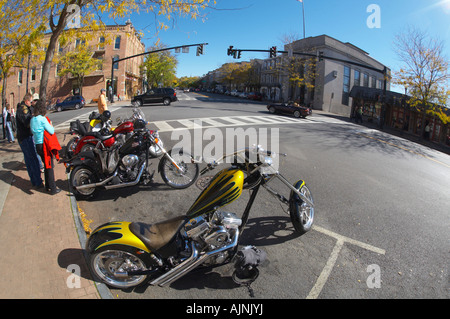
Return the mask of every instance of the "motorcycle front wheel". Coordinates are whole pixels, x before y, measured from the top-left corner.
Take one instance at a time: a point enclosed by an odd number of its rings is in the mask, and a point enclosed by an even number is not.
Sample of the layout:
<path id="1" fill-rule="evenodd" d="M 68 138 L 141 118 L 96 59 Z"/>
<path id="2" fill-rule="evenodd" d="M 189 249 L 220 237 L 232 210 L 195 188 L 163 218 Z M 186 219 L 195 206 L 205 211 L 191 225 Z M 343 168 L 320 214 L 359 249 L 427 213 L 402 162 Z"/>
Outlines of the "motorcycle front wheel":
<path id="1" fill-rule="evenodd" d="M 65 150 L 65 157 L 66 159 L 70 159 L 73 157 L 79 138 L 77 137 L 73 137 L 67 144 Z"/>
<path id="2" fill-rule="evenodd" d="M 70 175 L 70 185 L 72 186 L 74 194 L 78 198 L 85 199 L 91 197 L 95 194 L 97 190 L 95 187 L 83 189 L 77 189 L 74 187 L 78 186 L 90 184 L 95 183 L 97 180 L 96 176 L 90 168 L 86 166 L 78 166 L 73 169 Z"/>
<path id="3" fill-rule="evenodd" d="M 289 209 L 291 221 L 296 231 L 299 235 L 302 235 L 310 230 L 313 224 L 314 220 L 314 207 L 311 207 L 296 194 L 292 192 L 291 195 Z M 308 187 L 304 184 L 300 187 L 299 191 L 307 198 L 313 203 L 313 198 L 311 193 Z M 297 188 L 299 187 L 298 183 L 294 186 Z"/>
<path id="4" fill-rule="evenodd" d="M 129 247 L 120 245 L 117 245 L 113 248 L 105 247 L 94 254 L 90 256 L 90 265 L 93 272 L 101 281 L 114 288 L 125 289 L 140 285 L 146 282 L 148 278 L 148 275 L 140 275 L 128 276 L 124 274 L 127 272 L 145 270 L 148 268 L 144 260 Z"/>
<path id="5" fill-rule="evenodd" d="M 179 153 L 180 156 L 171 157 L 174 159 L 176 165 L 184 171 L 180 171 L 174 164 L 167 155 L 162 158 L 160 164 L 160 170 L 161 176 L 164 182 L 171 187 L 177 189 L 183 189 L 188 187 L 192 185 L 196 180 L 199 174 L 199 167 L 197 163 L 193 163 L 191 155 Z M 171 151 L 168 153 L 171 154 Z"/>

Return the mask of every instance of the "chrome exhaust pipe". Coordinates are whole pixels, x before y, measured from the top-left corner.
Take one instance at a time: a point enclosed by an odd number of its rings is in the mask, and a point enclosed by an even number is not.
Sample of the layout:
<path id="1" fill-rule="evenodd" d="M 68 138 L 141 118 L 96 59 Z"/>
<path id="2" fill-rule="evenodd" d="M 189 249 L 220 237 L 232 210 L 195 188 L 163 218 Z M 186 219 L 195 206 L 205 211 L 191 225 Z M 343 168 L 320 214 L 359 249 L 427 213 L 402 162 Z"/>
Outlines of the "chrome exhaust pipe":
<path id="1" fill-rule="evenodd" d="M 239 230 L 236 229 L 236 232 L 233 239 L 232 243 L 216 250 L 204 253 L 198 258 L 198 251 L 195 247 L 195 243 L 192 241 L 192 248 L 193 252 L 187 260 L 163 275 L 157 278 L 149 284 L 154 285 L 164 286 L 171 283 L 180 278 L 204 262 L 209 258 L 223 251 L 228 250 L 237 246 L 238 242 L 239 234 Z"/>
<path id="2" fill-rule="evenodd" d="M 132 182 L 127 183 L 123 183 L 112 185 L 105 186 L 105 189 L 109 190 L 110 189 L 115 189 L 125 187 L 134 186 L 138 184 L 141 178 L 145 168 L 145 161 L 142 165 L 138 175 L 136 179 Z"/>
<path id="3" fill-rule="evenodd" d="M 84 185 L 74 186 L 75 189 L 79 190 L 91 188 L 99 187 L 104 185 L 110 181 L 117 175 L 117 170 L 114 174 L 103 181 L 98 183 L 86 184 Z"/>
<path id="4" fill-rule="evenodd" d="M 163 286 L 165 282 L 171 279 L 179 273 L 186 269 L 189 266 L 198 260 L 198 251 L 196 247 L 195 246 L 195 242 L 192 241 L 191 245 L 192 253 L 190 257 L 180 264 L 174 268 L 149 283 L 152 285 L 158 285 Z"/>

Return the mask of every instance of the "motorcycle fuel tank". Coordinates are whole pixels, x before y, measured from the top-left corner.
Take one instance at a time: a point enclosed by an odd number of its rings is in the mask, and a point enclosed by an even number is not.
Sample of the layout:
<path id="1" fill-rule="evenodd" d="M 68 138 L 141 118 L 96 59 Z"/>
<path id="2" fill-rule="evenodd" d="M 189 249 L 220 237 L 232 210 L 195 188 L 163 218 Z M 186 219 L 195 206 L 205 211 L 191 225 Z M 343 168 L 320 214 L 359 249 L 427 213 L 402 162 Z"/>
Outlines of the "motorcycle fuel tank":
<path id="1" fill-rule="evenodd" d="M 134 122 L 128 121 L 122 123 L 114 129 L 114 133 L 115 135 L 120 134 L 124 134 L 133 132 L 134 128 L 133 123 Z"/>
<path id="2" fill-rule="evenodd" d="M 120 147 L 119 152 L 121 155 L 134 154 L 141 149 L 140 148 L 140 147 L 142 143 L 141 137 L 135 135 L 131 137 Z"/>
<path id="3" fill-rule="evenodd" d="M 225 169 L 216 174 L 206 189 L 205 188 L 195 202 L 188 211 L 186 215 L 189 217 L 196 217 L 205 214 L 214 210 L 215 208 L 223 206 L 230 203 L 238 198 L 242 193 L 244 178 L 244 174 L 241 170 L 229 168 L 231 169 Z"/>

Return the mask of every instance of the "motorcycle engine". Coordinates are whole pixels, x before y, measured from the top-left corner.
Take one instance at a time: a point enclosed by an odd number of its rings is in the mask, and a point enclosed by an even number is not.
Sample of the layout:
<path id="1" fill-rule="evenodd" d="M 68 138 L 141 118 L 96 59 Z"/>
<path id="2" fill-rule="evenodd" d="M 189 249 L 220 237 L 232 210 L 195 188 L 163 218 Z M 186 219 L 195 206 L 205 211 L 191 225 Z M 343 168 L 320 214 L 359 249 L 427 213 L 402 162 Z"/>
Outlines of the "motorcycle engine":
<path id="1" fill-rule="evenodd" d="M 184 229 L 187 236 L 198 243 L 204 251 L 211 251 L 216 250 L 227 245 L 231 242 L 233 236 L 243 221 L 233 213 L 227 212 L 215 211 L 210 218 L 201 216 L 192 219 L 186 224 Z M 211 265 L 223 263 L 228 258 L 228 253 L 226 250 L 216 255 L 215 255 L 206 262 Z"/>
<path id="2" fill-rule="evenodd" d="M 139 157 L 136 155 L 129 154 L 131 155 L 127 155 L 122 158 L 119 173 L 120 176 L 123 181 L 132 181 L 136 179 L 138 172 Z"/>

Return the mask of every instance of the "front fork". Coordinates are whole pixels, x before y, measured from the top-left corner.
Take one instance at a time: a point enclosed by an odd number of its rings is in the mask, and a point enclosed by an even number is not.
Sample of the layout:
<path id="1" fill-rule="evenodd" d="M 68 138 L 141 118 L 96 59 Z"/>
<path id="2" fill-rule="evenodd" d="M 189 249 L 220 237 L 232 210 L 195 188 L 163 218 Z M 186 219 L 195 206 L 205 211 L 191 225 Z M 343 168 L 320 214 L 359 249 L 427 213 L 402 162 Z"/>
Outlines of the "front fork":
<path id="1" fill-rule="evenodd" d="M 269 183 L 272 178 L 276 177 L 284 184 L 293 192 L 299 196 L 306 204 L 313 208 L 314 208 L 314 203 L 308 198 L 303 194 L 300 191 L 301 187 L 306 183 L 303 182 L 298 188 L 290 184 L 290 182 L 282 175 L 278 172 L 274 173 L 269 179 L 265 181 L 263 185 L 267 191 L 268 191 L 276 197 L 282 202 L 286 204 L 289 204 L 289 200 L 285 198 L 285 197 L 269 187 L 267 184 Z"/>

